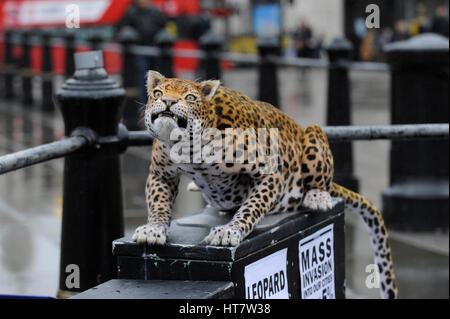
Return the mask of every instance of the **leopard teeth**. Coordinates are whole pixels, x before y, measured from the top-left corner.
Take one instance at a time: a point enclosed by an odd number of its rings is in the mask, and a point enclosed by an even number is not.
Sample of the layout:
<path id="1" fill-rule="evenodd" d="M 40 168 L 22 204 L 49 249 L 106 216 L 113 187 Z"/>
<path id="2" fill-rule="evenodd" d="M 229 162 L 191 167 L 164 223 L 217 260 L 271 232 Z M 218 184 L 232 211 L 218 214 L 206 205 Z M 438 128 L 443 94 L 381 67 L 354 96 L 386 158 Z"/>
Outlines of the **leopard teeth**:
<path id="1" fill-rule="evenodd" d="M 179 117 L 175 116 L 172 118 L 176 121 L 174 122 L 178 122 L 178 118 Z"/>

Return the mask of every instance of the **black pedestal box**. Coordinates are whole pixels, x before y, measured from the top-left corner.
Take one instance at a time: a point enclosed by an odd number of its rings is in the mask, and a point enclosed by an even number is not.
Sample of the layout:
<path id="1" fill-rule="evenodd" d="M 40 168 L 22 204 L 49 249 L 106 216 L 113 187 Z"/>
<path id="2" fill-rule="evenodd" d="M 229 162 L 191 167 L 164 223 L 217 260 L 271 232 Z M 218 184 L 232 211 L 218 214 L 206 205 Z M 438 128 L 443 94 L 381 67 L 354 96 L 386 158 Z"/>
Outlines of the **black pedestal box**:
<path id="1" fill-rule="evenodd" d="M 141 245 L 131 242 L 129 238 L 122 238 L 113 242 L 113 253 L 117 259 L 117 279 L 159 280 L 226 281 L 234 283 L 234 297 L 254 299 L 279 298 L 345 298 L 344 202 L 340 200 L 333 200 L 333 208 L 328 212 L 298 212 L 266 216 L 249 237 L 236 247 L 220 247 L 205 245 L 201 240 L 208 234 L 211 227 L 227 223 L 233 215 L 219 212 L 210 207 L 201 212 L 172 221 L 170 230 L 168 243 L 164 246 L 153 246 Z"/>

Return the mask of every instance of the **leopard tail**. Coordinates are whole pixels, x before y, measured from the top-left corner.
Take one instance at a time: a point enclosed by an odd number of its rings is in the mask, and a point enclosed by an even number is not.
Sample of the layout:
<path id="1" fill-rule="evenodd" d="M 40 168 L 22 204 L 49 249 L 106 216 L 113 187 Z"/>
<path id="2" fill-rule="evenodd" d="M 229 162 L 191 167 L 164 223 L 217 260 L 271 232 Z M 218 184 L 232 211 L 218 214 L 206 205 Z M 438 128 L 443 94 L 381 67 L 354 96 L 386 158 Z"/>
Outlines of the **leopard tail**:
<path id="1" fill-rule="evenodd" d="M 345 208 L 360 215 L 364 221 L 369 234 L 374 254 L 374 262 L 378 268 L 379 274 L 380 294 L 383 299 L 393 299 L 398 298 L 398 293 L 391 252 L 388 235 L 382 215 L 371 202 L 361 195 L 333 182 L 330 192 L 331 196 L 341 198 L 345 201 Z"/>

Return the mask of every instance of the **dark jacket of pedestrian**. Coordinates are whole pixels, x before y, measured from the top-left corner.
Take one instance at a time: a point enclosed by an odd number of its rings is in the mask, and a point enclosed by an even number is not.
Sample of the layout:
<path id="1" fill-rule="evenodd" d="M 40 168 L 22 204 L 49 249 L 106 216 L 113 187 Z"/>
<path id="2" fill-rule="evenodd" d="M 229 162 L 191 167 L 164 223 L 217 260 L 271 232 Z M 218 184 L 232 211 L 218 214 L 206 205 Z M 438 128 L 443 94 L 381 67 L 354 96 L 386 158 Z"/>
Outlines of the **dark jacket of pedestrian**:
<path id="1" fill-rule="evenodd" d="M 155 35 L 165 27 L 167 21 L 165 17 L 161 11 L 153 6 L 149 6 L 145 8 L 140 8 L 134 5 L 126 12 L 123 18 L 119 25 L 119 29 L 124 26 L 130 26 L 134 28 L 139 35 L 139 43 L 143 45 L 154 45 Z"/>
<path id="2" fill-rule="evenodd" d="M 434 17 L 432 22 L 431 25 L 431 32 L 440 34 L 446 37 L 449 37 L 449 21 L 448 17 L 441 16 L 437 16 L 435 17 Z"/>

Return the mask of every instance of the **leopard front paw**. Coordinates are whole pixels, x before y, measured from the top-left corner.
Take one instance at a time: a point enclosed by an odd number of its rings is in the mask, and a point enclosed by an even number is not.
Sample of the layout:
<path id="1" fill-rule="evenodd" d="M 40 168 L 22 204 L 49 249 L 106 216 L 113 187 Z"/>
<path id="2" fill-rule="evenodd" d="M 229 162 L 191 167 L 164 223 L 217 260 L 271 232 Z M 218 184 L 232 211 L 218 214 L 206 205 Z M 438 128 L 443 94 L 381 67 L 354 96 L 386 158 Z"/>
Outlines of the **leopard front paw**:
<path id="1" fill-rule="evenodd" d="M 211 229 L 209 235 L 204 238 L 204 242 L 211 245 L 218 246 L 236 246 L 242 241 L 244 236 L 239 228 L 235 226 L 227 224 L 227 225 L 218 226 Z"/>
<path id="2" fill-rule="evenodd" d="M 164 225 L 152 224 L 148 223 L 140 226 L 136 229 L 132 237 L 132 240 L 140 244 L 145 243 L 152 245 L 165 245 L 168 235 L 168 226 Z"/>
<path id="3" fill-rule="evenodd" d="M 331 196 L 328 192 L 319 190 L 320 189 L 312 189 L 307 192 L 304 198 L 302 205 L 305 208 L 315 211 L 319 210 L 322 211 L 326 211 L 332 208 L 332 200 Z"/>

